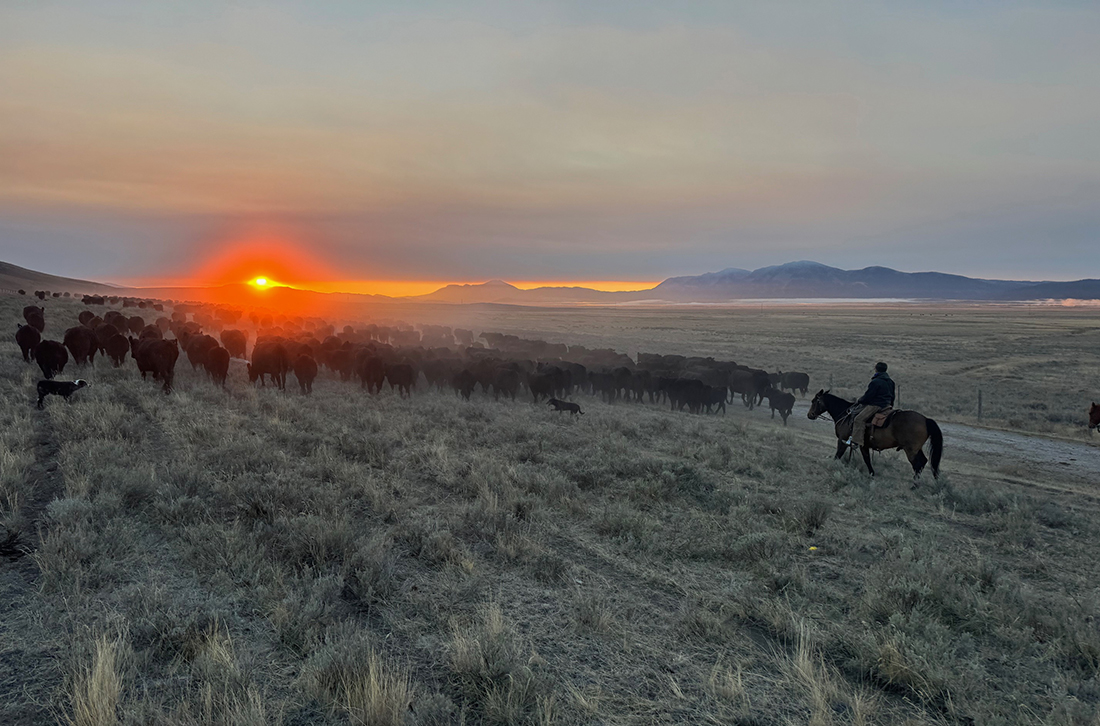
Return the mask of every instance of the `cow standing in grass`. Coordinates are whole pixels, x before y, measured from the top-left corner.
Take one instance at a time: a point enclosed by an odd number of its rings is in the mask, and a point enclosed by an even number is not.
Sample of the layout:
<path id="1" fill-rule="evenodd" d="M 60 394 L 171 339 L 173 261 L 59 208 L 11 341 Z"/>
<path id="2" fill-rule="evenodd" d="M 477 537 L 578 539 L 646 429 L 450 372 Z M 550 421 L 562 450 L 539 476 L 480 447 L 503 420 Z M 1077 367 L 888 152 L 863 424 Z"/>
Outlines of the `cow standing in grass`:
<path id="1" fill-rule="evenodd" d="M 16 341 L 19 346 L 25 362 L 30 363 L 35 357 L 35 352 L 41 341 L 41 334 L 36 328 L 28 324 L 29 325 L 18 325 L 15 337 Z"/>
<path id="2" fill-rule="evenodd" d="M 45 340 L 40 343 L 35 351 L 35 359 L 46 379 L 51 379 L 57 374 L 62 372 L 70 359 L 67 350 L 59 341 Z"/>
<path id="3" fill-rule="evenodd" d="M 208 351 L 203 361 L 203 365 L 205 369 L 215 383 L 223 387 L 225 386 L 231 359 L 229 351 L 221 346 L 216 346 Z"/>
<path id="4" fill-rule="evenodd" d="M 298 356 L 294 363 L 293 369 L 303 394 L 307 394 L 312 393 L 312 385 L 318 373 L 318 365 L 316 361 L 312 356 L 303 353 Z"/>
<path id="5" fill-rule="evenodd" d="M 765 396 L 769 402 L 773 420 L 776 411 L 779 411 L 784 425 L 787 426 L 787 420 L 791 413 L 795 402 L 795 397 L 793 394 L 781 391 L 774 388 L 770 388 L 765 391 Z"/>
<path id="6" fill-rule="evenodd" d="M 267 341 L 256 345 L 253 351 L 252 360 L 247 366 L 250 382 L 260 381 L 262 385 L 266 385 L 265 376 L 270 375 L 275 385 L 281 390 L 285 390 L 286 376 L 291 367 L 291 362 L 286 349 L 281 343 Z"/>
<path id="7" fill-rule="evenodd" d="M 162 381 L 164 394 L 170 393 L 174 380 L 174 368 L 180 352 L 178 340 L 167 341 L 160 339 L 153 339 L 139 340 L 130 337 L 131 353 L 144 379 L 148 373 L 152 374 L 154 380 Z"/>

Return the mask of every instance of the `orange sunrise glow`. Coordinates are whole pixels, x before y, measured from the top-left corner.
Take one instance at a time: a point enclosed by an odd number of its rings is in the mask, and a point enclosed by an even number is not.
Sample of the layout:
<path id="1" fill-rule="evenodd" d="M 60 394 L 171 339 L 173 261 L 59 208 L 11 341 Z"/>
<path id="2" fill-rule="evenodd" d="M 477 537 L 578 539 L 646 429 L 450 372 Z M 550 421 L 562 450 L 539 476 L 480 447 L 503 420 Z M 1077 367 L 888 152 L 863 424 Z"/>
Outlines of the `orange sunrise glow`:
<path id="1" fill-rule="evenodd" d="M 330 279 L 334 276 L 331 268 L 308 251 L 305 245 L 278 235 L 269 233 L 257 233 L 221 242 L 216 252 L 198 264 L 196 269 L 184 280 L 179 280 L 175 284 L 188 285 L 219 285 L 248 283 L 257 288 L 280 286 L 300 287 L 303 280 Z"/>

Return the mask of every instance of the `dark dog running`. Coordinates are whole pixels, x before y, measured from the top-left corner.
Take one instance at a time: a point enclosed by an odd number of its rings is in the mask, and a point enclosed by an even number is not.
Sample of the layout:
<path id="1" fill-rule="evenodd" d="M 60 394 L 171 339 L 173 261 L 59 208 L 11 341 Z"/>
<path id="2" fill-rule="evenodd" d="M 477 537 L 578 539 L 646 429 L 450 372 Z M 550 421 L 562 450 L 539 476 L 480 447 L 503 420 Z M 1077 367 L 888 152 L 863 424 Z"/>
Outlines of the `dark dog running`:
<path id="1" fill-rule="evenodd" d="M 557 412 L 567 411 L 574 415 L 583 414 L 583 412 L 578 404 L 559 400 L 555 398 L 550 398 L 548 404 L 554 407 Z"/>
<path id="2" fill-rule="evenodd" d="M 81 379 L 69 382 L 65 382 L 49 380 L 42 380 L 38 382 L 37 387 L 38 397 L 37 408 L 41 410 L 44 406 L 44 398 L 49 395 L 59 395 L 68 400 L 71 395 L 77 390 L 85 387 L 90 384 Z"/>

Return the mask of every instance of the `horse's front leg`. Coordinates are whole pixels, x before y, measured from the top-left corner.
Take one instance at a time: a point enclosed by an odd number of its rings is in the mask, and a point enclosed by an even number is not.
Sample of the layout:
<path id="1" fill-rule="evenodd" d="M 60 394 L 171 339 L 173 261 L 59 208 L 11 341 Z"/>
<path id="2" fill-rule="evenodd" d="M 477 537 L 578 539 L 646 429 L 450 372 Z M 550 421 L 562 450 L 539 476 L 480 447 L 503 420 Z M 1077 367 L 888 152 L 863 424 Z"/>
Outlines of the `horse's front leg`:
<path id="1" fill-rule="evenodd" d="M 867 467 L 869 473 L 872 478 L 875 473 L 871 462 L 870 449 L 868 446 L 865 445 L 860 447 L 861 453 L 864 461 Z"/>
<path id="2" fill-rule="evenodd" d="M 837 449 L 835 459 L 841 459 L 844 454 L 848 448 L 843 439 L 838 439 Z"/>

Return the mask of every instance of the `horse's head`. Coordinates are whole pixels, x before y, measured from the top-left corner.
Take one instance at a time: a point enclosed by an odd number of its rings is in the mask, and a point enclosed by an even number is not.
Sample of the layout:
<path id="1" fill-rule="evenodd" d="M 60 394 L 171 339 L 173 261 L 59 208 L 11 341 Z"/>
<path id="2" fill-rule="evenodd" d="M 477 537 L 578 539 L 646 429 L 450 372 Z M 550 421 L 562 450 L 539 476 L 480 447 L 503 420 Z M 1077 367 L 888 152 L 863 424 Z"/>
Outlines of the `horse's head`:
<path id="1" fill-rule="evenodd" d="M 1089 429 L 1096 429 L 1100 423 L 1100 405 L 1094 402 L 1092 402 L 1089 412 Z"/>
<path id="2" fill-rule="evenodd" d="M 813 397 L 807 416 L 810 420 L 814 420 L 819 416 L 827 411 L 825 400 L 826 390 L 822 389 Z"/>

